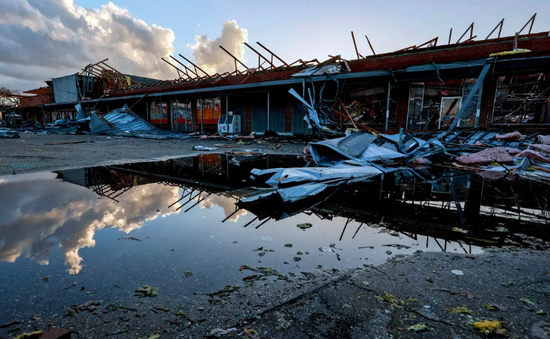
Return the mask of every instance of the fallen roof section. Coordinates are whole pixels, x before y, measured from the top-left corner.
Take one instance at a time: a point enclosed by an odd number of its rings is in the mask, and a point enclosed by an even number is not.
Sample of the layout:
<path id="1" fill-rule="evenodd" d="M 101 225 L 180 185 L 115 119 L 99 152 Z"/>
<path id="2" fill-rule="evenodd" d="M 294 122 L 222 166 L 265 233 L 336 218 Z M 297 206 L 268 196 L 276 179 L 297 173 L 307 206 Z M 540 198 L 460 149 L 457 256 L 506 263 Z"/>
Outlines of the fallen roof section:
<path id="1" fill-rule="evenodd" d="M 190 137 L 186 134 L 168 131 L 160 129 L 149 123 L 130 110 L 130 108 L 125 104 L 122 108 L 114 110 L 104 115 L 96 111 L 90 112 L 90 130 L 92 134 L 96 134 L 120 136 L 135 137 L 151 139 L 185 139 Z"/>

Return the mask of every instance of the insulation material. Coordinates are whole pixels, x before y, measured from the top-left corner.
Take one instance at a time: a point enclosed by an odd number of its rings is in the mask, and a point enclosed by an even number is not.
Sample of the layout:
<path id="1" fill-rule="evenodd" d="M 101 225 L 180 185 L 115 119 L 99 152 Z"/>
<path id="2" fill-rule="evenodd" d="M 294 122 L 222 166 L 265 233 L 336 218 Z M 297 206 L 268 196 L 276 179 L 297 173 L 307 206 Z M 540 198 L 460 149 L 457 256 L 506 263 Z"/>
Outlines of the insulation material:
<path id="1" fill-rule="evenodd" d="M 494 137 L 498 140 L 519 140 L 524 138 L 524 137 L 520 132 L 516 131 L 508 133 L 502 135 L 498 134 Z"/>
<path id="2" fill-rule="evenodd" d="M 531 144 L 530 147 L 536 150 L 545 152 L 550 154 L 550 145 L 546 144 Z"/>
<path id="3" fill-rule="evenodd" d="M 459 163 L 467 165 L 486 165 L 495 162 L 501 163 L 510 164 L 514 161 L 512 157 L 508 152 L 506 148 L 498 147 L 488 149 L 475 153 L 461 156 L 455 159 Z"/>
<path id="4" fill-rule="evenodd" d="M 525 150 L 514 156 L 518 158 L 525 157 L 527 157 L 538 162 L 549 163 L 550 163 L 550 157 L 546 157 L 539 152 L 531 150 Z"/>
<path id="5" fill-rule="evenodd" d="M 544 135 L 538 135 L 538 139 L 539 143 L 543 144 L 550 145 L 550 136 Z"/>

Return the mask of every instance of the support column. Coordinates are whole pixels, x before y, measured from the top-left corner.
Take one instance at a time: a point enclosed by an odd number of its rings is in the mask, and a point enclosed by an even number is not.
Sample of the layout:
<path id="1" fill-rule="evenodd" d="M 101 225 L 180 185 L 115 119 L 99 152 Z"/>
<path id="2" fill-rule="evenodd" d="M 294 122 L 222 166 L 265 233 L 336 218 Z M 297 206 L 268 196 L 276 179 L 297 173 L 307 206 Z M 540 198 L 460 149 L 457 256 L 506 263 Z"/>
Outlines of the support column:
<path id="1" fill-rule="evenodd" d="M 385 122 L 385 130 L 388 131 L 389 123 L 389 117 L 391 98 L 391 80 L 388 80 L 388 84 L 387 99 L 386 117 Z"/>
<path id="2" fill-rule="evenodd" d="M 481 103 L 483 95 L 483 83 L 482 83 L 479 90 L 478 95 L 478 99 L 476 107 L 476 114 L 474 127 L 479 127 L 479 123 L 481 108 Z"/>
<path id="3" fill-rule="evenodd" d="M 228 94 L 224 95 L 226 96 L 225 114 L 228 115 L 229 109 L 229 103 L 228 96 L 229 98 Z"/>
<path id="4" fill-rule="evenodd" d="M 270 131 L 270 92 L 268 89 L 267 94 L 267 130 Z"/>
<path id="5" fill-rule="evenodd" d="M 201 133 L 204 133 L 204 127 L 203 129 L 204 121 L 204 107 L 203 98 L 201 95 L 200 99 L 201 105 Z"/>

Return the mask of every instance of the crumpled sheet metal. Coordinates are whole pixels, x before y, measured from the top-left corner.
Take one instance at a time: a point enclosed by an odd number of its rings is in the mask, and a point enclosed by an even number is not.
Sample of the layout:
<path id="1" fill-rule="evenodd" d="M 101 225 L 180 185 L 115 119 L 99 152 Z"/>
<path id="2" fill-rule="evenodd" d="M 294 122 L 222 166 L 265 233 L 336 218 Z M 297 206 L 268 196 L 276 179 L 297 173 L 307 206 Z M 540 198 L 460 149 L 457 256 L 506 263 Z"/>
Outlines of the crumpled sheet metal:
<path id="1" fill-rule="evenodd" d="M 76 126 L 67 126 L 63 127 L 52 127 L 48 129 L 47 128 L 47 133 L 52 134 L 76 134 L 78 131 L 78 127 Z"/>
<path id="2" fill-rule="evenodd" d="M 91 134 L 100 134 L 120 136 L 127 136 L 152 139 L 158 139 L 162 140 L 167 139 L 185 139 L 190 137 L 188 135 L 160 129 L 139 117 L 139 116 L 130 110 L 126 104 L 122 108 L 114 110 L 109 113 L 102 116 L 104 118 L 99 117 L 97 112 L 91 112 L 90 128 Z"/>
<path id="3" fill-rule="evenodd" d="M 20 138 L 20 135 L 16 132 L 10 129 L 2 128 L 0 128 L 0 138 Z"/>
<path id="4" fill-rule="evenodd" d="M 249 203 L 263 199 L 275 194 L 278 195 L 281 200 L 286 203 L 290 202 L 290 203 L 299 201 L 309 197 L 312 197 L 325 191 L 327 188 L 337 186 L 343 182 L 339 180 L 332 180 L 334 181 L 307 183 L 301 185 L 278 189 L 269 189 L 246 197 L 239 201 L 243 204 Z"/>
<path id="5" fill-rule="evenodd" d="M 292 88 L 288 91 L 292 95 L 302 103 L 307 113 L 304 117 L 304 119 L 307 123 L 310 130 L 314 125 L 323 135 L 338 136 L 343 134 L 343 132 L 338 130 L 333 130 L 326 125 L 334 125 L 334 123 L 327 118 L 325 121 L 321 121 L 319 114 L 312 104 L 309 103 L 303 98 Z"/>
<path id="6" fill-rule="evenodd" d="M 316 164 L 323 166 L 333 166 L 348 161 L 356 165 L 360 164 L 367 165 L 372 161 L 389 160 L 406 157 L 405 155 L 397 150 L 394 146 L 388 143 L 379 146 L 373 142 L 379 138 L 369 133 L 360 131 L 345 137 L 338 138 L 309 143 L 309 151 Z"/>
<path id="7" fill-rule="evenodd" d="M 550 145 L 530 145 L 534 149 L 525 151 L 525 146 L 516 142 L 517 148 L 513 142 L 495 139 L 496 133 L 490 132 L 473 132 L 476 139 L 457 142 L 446 140 L 445 137 L 457 137 L 458 133 L 454 135 L 446 134 L 424 140 L 402 133 L 393 135 L 385 134 L 374 135 L 363 131 L 339 138 L 309 143 L 306 154 L 316 163 L 316 167 L 270 169 L 264 170 L 253 169 L 251 173 L 258 185 L 266 184 L 264 189 L 255 187 L 256 191 L 241 195 L 243 204 L 253 204 L 257 207 L 276 202 L 295 203 L 300 202 L 302 210 L 311 201 L 307 198 L 325 199 L 342 185 L 371 180 L 385 173 L 396 171 L 410 172 L 423 180 L 436 184 L 441 180 L 412 166 L 428 167 L 434 162 L 456 162 L 468 165 L 477 165 L 473 167 L 455 165 L 458 170 L 473 170 L 486 178 L 496 178 L 516 174 L 544 182 L 550 180 L 550 156 L 545 155 L 550 149 Z M 478 152 L 482 147 L 471 145 L 479 140 L 490 147 Z M 512 147 L 494 147 L 499 145 Z"/>
<path id="8" fill-rule="evenodd" d="M 333 180 L 351 180 L 358 181 L 368 179 L 385 173 L 375 166 L 351 166 L 341 165 L 330 167 L 315 167 L 293 168 L 282 168 L 275 172 L 270 178 L 265 181 L 265 184 L 274 187 L 285 187 L 314 182 L 321 182 Z M 251 172 L 254 177 L 258 177 L 262 176 L 266 173 L 272 173 L 271 169 L 264 171 L 255 169 Z"/>

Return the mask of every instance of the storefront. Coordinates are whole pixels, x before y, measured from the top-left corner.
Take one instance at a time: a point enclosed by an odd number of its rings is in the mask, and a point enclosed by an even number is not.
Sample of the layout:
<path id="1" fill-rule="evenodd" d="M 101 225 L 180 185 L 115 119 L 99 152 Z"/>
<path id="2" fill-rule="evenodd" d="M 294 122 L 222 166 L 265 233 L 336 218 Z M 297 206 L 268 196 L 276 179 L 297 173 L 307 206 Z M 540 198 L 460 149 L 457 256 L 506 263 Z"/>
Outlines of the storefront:
<path id="1" fill-rule="evenodd" d="M 192 111 L 192 101 L 189 99 L 173 99 L 172 101 L 171 130 L 176 131 L 189 132 L 193 130 Z"/>
<path id="2" fill-rule="evenodd" d="M 463 103 L 473 87 L 477 79 L 459 79 L 457 80 L 452 80 L 425 82 L 415 82 L 410 84 L 407 123 L 407 130 L 425 130 L 442 129 L 450 125 L 454 118 L 461 109 Z M 459 122 L 457 127 L 472 127 L 476 125 L 476 121 L 479 116 L 479 106 L 480 102 L 479 93 L 477 93 Z"/>
<path id="3" fill-rule="evenodd" d="M 548 76 L 550 73 L 533 73 L 531 74 L 521 74 L 502 76 L 497 79 L 496 87 L 496 91 L 492 121 L 493 124 L 519 124 L 523 125 L 532 124 L 550 124 L 550 80 Z"/>

